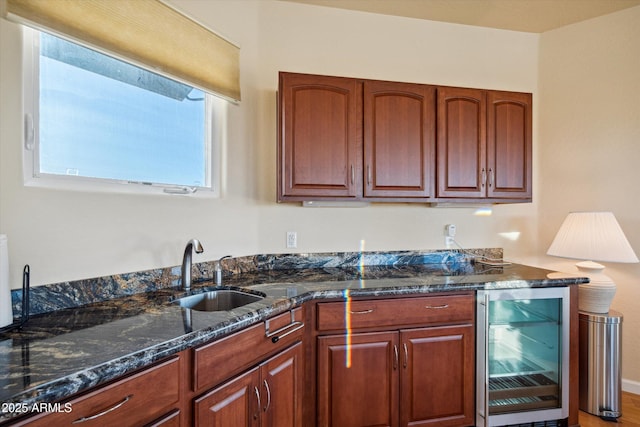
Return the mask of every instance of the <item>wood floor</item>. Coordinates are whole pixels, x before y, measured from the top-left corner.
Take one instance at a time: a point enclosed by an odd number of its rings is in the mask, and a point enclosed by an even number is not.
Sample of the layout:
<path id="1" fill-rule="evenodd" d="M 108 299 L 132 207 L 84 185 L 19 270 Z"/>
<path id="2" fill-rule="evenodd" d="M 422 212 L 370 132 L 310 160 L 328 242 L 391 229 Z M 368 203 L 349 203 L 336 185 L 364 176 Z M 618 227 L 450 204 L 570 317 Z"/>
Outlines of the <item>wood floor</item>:
<path id="1" fill-rule="evenodd" d="M 640 427 L 640 395 L 630 394 L 632 393 L 622 392 L 622 417 L 618 418 L 616 422 L 608 422 L 597 417 L 582 411 L 579 414 L 579 422 L 582 427 L 612 427 L 619 426 L 628 427 L 635 426 Z"/>

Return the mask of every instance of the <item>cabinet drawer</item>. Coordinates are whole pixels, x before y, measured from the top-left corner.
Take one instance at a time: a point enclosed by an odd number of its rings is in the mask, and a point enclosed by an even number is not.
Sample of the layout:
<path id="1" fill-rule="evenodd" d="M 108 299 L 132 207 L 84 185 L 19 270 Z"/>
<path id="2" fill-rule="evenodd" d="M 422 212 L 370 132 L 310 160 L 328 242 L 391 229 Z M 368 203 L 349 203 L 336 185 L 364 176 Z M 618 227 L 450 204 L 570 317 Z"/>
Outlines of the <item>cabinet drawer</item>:
<path id="1" fill-rule="evenodd" d="M 263 359 L 267 356 L 283 349 L 297 340 L 301 339 L 304 328 L 302 308 L 293 309 L 293 320 L 290 312 L 283 313 L 268 320 L 194 350 L 194 390 L 199 391 L 221 383 L 236 374 L 244 370 Z M 267 336 L 268 332 L 277 331 L 282 328 L 282 333 L 274 336 Z M 283 337 L 274 342 L 275 337 Z"/>
<path id="2" fill-rule="evenodd" d="M 27 420 L 19 425 L 28 425 L 32 427 L 69 426 L 104 426 L 108 425 L 129 426 L 139 426 L 152 421 L 167 411 L 171 406 L 179 404 L 179 379 L 180 367 L 179 358 L 175 357 L 163 363 L 145 370 L 107 386 L 99 388 L 88 394 L 61 404 L 60 412 L 55 412 Z M 69 412 L 64 412 L 67 407 Z"/>
<path id="3" fill-rule="evenodd" d="M 317 310 L 317 329 L 321 331 L 326 330 L 337 330 L 370 328 L 374 327 L 378 328 L 387 326 L 391 327 L 409 325 L 445 324 L 454 322 L 473 321 L 475 300 L 473 294 L 459 295 L 435 296 L 379 300 L 357 300 L 341 302 L 318 303 Z"/>

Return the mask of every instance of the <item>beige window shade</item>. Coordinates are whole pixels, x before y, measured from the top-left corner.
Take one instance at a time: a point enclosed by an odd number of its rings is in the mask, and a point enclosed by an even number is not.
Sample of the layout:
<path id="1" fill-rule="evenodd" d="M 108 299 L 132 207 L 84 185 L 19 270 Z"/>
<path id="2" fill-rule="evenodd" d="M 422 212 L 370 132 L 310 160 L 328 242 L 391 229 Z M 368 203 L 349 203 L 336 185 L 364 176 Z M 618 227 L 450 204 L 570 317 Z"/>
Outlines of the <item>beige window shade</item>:
<path id="1" fill-rule="evenodd" d="M 144 66 L 149 69 L 175 78 L 206 91 L 221 95 L 232 100 L 240 101 L 239 70 L 239 48 L 211 31 L 158 0 L 0 0 L 4 2 L 4 14 L 7 18 L 59 34 L 100 49 Z"/>

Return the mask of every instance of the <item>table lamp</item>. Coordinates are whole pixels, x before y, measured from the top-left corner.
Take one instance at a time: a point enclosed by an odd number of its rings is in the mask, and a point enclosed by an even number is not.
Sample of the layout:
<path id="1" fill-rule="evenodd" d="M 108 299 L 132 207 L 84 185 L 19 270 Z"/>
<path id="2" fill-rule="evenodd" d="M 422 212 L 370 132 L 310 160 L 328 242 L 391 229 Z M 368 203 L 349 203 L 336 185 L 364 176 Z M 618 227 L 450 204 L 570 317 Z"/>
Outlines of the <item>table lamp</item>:
<path id="1" fill-rule="evenodd" d="M 597 313 L 607 313 L 616 291 L 616 286 L 612 279 L 603 273 L 604 266 L 593 261 L 628 263 L 635 263 L 639 261 L 613 214 L 609 212 L 571 212 L 565 219 L 548 250 L 546 255 L 568 258 L 585 260 L 576 264 L 578 270 L 590 279 L 590 284 L 579 284 L 579 310 Z"/>

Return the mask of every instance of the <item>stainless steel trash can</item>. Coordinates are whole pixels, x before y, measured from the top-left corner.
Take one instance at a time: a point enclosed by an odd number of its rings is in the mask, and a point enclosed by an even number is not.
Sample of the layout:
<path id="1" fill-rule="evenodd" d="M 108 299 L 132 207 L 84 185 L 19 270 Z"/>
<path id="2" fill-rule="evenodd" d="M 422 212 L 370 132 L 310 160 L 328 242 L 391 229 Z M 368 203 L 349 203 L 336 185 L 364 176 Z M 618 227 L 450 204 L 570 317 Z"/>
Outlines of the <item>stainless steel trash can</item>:
<path id="1" fill-rule="evenodd" d="M 579 315 L 580 350 L 580 384 L 579 409 L 600 417 L 606 420 L 614 420 L 621 416 L 621 354 L 622 324 L 623 317 L 621 313 L 612 310 L 605 314 L 601 314 L 581 311 Z"/>

